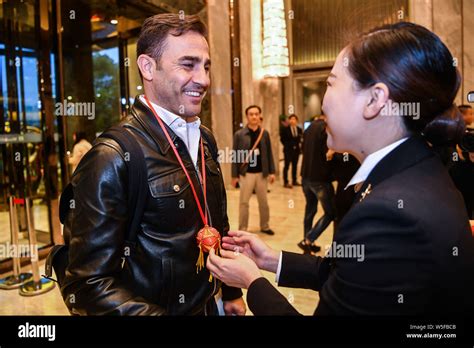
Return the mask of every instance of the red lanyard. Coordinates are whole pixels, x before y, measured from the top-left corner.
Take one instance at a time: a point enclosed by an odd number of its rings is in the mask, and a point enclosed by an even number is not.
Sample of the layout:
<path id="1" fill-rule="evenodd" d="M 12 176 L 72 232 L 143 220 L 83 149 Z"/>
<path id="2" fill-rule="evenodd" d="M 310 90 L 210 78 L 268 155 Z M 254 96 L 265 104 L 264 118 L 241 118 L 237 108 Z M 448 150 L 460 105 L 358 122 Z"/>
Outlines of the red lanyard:
<path id="1" fill-rule="evenodd" d="M 168 132 L 161 119 L 158 115 L 146 96 L 144 96 L 149 108 L 151 109 L 160 126 L 163 131 L 181 166 L 186 176 L 191 188 L 203 222 L 206 227 L 208 224 L 207 208 L 206 173 L 205 166 L 204 149 L 202 140 L 202 136 L 200 139 L 201 158 L 202 166 L 202 187 L 204 198 L 205 213 L 203 210 L 198 197 L 192 181 L 186 168 Z"/>

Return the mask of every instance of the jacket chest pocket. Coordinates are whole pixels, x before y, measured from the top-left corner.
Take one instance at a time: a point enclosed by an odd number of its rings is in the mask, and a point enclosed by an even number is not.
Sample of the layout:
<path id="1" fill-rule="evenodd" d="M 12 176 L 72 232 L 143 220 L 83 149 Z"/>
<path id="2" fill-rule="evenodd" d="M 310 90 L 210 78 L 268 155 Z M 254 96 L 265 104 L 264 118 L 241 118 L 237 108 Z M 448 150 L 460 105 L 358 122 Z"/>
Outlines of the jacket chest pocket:
<path id="1" fill-rule="evenodd" d="M 150 192 L 152 199 L 150 210 L 152 211 L 153 225 L 159 225 L 161 230 L 165 230 L 174 231 L 194 225 L 197 218 L 199 218 L 199 214 L 188 180 L 180 168 L 172 172 L 161 175 L 148 181 Z M 190 176 L 194 175 L 191 171 Z"/>

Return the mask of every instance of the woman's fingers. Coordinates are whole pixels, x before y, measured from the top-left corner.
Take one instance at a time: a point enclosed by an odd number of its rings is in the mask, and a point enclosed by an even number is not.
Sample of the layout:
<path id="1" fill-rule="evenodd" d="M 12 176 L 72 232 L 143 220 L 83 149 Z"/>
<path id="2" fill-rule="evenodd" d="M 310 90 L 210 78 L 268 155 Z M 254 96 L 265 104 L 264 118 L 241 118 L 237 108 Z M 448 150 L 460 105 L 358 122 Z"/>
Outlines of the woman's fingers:
<path id="1" fill-rule="evenodd" d="M 223 249 L 236 252 L 241 252 L 243 248 L 238 246 L 239 245 L 233 244 L 223 243 L 222 246 Z"/>
<path id="2" fill-rule="evenodd" d="M 231 244 L 235 244 L 235 241 L 233 237 L 224 236 L 222 239 L 223 244 L 224 243 Z"/>
<path id="3" fill-rule="evenodd" d="M 237 257 L 238 253 L 237 253 L 234 251 L 230 251 L 222 249 L 221 250 L 221 256 L 224 258 L 229 259 L 233 259 Z"/>
<path id="4" fill-rule="evenodd" d="M 209 255 L 207 259 L 206 266 L 210 272 L 214 275 L 216 275 L 218 271 L 219 267 L 220 259 L 218 255 L 216 255 L 214 250 L 213 248 L 209 251 Z"/>
<path id="5" fill-rule="evenodd" d="M 255 235 L 251 233 L 250 232 L 237 230 L 238 231 L 232 230 L 231 229 L 228 233 L 228 235 L 232 237 L 237 237 L 246 236 Z"/>
<path id="6" fill-rule="evenodd" d="M 251 244 L 253 243 L 251 242 L 255 240 L 255 237 L 252 235 L 243 235 L 245 236 L 238 237 L 234 237 L 234 242 L 237 244 L 241 245 L 246 243 Z"/>

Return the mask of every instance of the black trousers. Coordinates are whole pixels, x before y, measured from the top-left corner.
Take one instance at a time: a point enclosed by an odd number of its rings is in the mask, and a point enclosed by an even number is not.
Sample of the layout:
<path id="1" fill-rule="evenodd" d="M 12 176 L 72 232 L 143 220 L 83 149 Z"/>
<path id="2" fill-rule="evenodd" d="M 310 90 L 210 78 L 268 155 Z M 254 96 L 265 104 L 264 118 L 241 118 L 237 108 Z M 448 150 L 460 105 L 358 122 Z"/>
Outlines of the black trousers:
<path id="1" fill-rule="evenodd" d="M 284 168 L 283 170 L 284 184 L 288 184 L 288 171 L 291 164 L 292 170 L 292 182 L 294 185 L 297 181 L 297 167 L 299 156 L 299 152 L 295 151 L 285 151 L 284 154 Z"/>
<path id="2" fill-rule="evenodd" d="M 304 220 L 304 238 L 312 242 L 314 242 L 324 231 L 335 218 L 334 189 L 331 182 L 313 182 L 303 179 L 302 184 L 303 192 L 305 196 L 306 202 Z M 321 203 L 324 213 L 322 217 L 318 220 L 313 227 L 313 219 L 317 212 L 318 201 Z"/>

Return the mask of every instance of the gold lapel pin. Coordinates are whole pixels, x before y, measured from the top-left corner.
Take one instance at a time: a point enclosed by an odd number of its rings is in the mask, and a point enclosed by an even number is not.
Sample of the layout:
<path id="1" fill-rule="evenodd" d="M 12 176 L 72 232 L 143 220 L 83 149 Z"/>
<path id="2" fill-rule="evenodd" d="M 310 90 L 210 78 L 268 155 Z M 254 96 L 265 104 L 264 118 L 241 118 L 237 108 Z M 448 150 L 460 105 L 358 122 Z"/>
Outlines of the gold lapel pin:
<path id="1" fill-rule="evenodd" d="M 370 183 L 365 190 L 361 195 L 360 202 L 366 198 L 366 196 L 370 194 L 372 190 L 372 187 Z"/>

